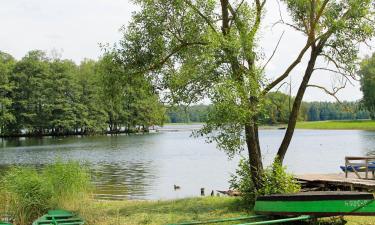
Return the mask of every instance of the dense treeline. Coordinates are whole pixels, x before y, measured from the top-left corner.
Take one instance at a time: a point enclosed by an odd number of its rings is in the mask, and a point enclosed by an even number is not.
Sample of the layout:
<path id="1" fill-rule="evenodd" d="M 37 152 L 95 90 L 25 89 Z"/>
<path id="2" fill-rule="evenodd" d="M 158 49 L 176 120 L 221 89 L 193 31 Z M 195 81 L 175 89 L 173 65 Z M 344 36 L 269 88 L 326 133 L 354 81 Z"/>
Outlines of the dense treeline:
<path id="1" fill-rule="evenodd" d="M 206 122 L 209 111 L 210 106 L 201 104 L 201 105 L 186 106 L 181 106 L 169 107 L 166 112 L 166 122 L 171 123 L 187 123 L 191 122 L 195 123 Z"/>
<path id="2" fill-rule="evenodd" d="M 305 104 L 307 108 L 306 115 L 306 121 L 313 121 L 336 120 L 351 120 L 370 119 L 370 114 L 367 110 L 362 107 L 360 102 L 345 102 L 341 103 L 321 102 L 310 102 Z"/>
<path id="3" fill-rule="evenodd" d="M 347 120 L 370 119 L 370 112 L 364 108 L 360 102 L 344 102 L 340 103 L 336 102 L 303 102 L 299 115 L 299 121 L 312 121 L 335 120 Z M 264 108 L 261 120 L 263 124 L 268 124 L 287 123 L 289 118 L 290 108 L 293 103 L 293 98 L 289 98 L 289 96 L 278 92 L 270 93 L 264 103 Z M 195 105 L 197 106 L 183 107 L 179 107 L 169 108 L 167 111 L 167 122 L 175 123 L 198 122 L 205 122 L 211 106 L 203 105 Z"/>
<path id="4" fill-rule="evenodd" d="M 142 75 L 129 75 L 126 70 L 109 52 L 97 61 L 85 60 L 78 65 L 72 61 L 47 57 L 46 52 L 36 50 L 28 52 L 20 61 L 15 59 L 7 53 L 0 52 L 0 135 L 5 136 L 30 135 L 52 135 L 85 134 L 111 132 L 131 132 L 137 130 L 147 130 L 148 126 L 161 124 L 164 120 L 164 107 L 159 101 L 158 95 L 152 87 L 149 81 Z"/>

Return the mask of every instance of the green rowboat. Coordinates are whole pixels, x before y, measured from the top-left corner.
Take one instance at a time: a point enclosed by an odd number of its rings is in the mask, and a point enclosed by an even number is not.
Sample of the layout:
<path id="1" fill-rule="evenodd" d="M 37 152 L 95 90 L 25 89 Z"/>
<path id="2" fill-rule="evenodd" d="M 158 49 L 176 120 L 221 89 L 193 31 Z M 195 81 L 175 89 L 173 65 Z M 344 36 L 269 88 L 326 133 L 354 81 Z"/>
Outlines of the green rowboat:
<path id="1" fill-rule="evenodd" d="M 50 210 L 49 209 L 48 214 L 44 215 L 33 222 L 32 225 L 83 225 L 84 221 L 79 217 L 68 211 L 62 210 Z"/>
<path id="2" fill-rule="evenodd" d="M 360 192 L 304 192 L 300 193 L 287 195 L 274 195 L 262 196 L 258 198 L 255 204 L 254 210 L 256 214 L 267 215 L 279 215 L 294 216 L 303 215 L 326 216 L 353 215 L 375 215 L 375 203 L 373 194 Z"/>

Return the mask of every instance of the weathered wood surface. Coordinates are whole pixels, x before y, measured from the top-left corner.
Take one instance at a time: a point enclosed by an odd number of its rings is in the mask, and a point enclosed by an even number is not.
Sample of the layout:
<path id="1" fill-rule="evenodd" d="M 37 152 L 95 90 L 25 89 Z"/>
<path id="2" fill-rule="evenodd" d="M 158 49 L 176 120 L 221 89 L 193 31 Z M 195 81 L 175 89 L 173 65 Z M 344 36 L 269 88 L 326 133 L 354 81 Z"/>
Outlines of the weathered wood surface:
<path id="1" fill-rule="evenodd" d="M 375 179 L 359 179 L 356 175 L 352 173 L 348 174 L 348 178 L 345 177 L 345 173 L 339 173 L 337 174 L 310 174 L 296 175 L 297 180 L 301 182 L 303 188 L 308 188 L 321 187 L 321 189 L 332 190 L 343 189 L 354 190 L 358 190 L 375 191 Z"/>

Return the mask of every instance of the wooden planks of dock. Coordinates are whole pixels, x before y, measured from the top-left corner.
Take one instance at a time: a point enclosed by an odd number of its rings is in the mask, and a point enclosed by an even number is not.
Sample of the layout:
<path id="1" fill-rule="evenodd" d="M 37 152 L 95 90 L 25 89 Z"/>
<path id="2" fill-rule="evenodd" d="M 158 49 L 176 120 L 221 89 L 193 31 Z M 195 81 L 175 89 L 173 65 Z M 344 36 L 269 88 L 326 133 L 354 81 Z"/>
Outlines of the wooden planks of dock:
<path id="1" fill-rule="evenodd" d="M 306 191 L 319 190 L 323 190 L 327 191 L 332 190 L 332 191 L 341 190 L 350 190 L 367 191 L 371 192 L 375 191 L 375 179 L 360 179 L 355 176 L 355 174 L 351 173 L 348 176 L 348 178 L 345 177 L 345 173 L 340 173 L 336 174 L 311 174 L 295 175 L 296 179 L 301 183 L 302 189 Z"/>

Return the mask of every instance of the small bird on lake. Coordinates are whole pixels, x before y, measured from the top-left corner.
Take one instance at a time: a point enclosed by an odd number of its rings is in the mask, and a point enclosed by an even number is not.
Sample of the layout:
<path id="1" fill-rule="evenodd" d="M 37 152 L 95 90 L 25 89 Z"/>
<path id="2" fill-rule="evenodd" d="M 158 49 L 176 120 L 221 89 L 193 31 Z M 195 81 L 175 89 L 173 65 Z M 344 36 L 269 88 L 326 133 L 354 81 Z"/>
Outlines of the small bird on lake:
<path id="1" fill-rule="evenodd" d="M 174 190 L 182 189 L 181 188 L 181 187 L 177 185 L 174 184 Z"/>

